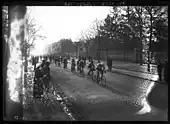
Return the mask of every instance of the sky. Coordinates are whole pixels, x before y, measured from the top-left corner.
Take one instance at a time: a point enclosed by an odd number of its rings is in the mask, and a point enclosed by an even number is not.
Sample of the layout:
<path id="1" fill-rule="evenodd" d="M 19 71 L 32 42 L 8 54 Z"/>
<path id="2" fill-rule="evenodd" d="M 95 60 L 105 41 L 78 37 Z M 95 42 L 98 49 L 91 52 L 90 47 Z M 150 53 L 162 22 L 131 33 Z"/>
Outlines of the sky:
<path id="1" fill-rule="evenodd" d="M 50 44 L 54 42 L 56 42 L 63 38 L 71 38 L 73 42 L 77 40 L 81 33 L 81 31 L 84 31 L 88 29 L 93 23 L 93 22 L 95 19 L 102 20 L 109 14 L 111 7 L 107 6 L 64 6 L 31 6 L 33 7 L 28 7 L 31 12 L 31 16 L 35 18 L 37 24 L 42 27 L 41 31 L 38 33 L 40 34 L 47 37 L 44 41 L 36 41 L 36 48 L 37 48 L 39 52 L 45 45 Z"/>

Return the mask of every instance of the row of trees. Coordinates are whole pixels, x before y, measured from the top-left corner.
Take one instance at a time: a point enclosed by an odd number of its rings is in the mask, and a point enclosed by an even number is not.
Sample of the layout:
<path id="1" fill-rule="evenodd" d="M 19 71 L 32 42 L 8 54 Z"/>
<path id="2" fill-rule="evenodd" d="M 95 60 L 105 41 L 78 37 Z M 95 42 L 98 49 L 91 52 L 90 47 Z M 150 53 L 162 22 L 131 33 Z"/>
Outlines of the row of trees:
<path id="1" fill-rule="evenodd" d="M 94 51 L 98 51 L 99 55 L 101 50 L 120 50 L 127 51 L 132 50 L 135 48 L 139 48 L 140 50 L 141 60 L 142 58 L 142 51 L 145 50 L 149 51 L 148 54 L 148 61 L 149 59 L 150 53 L 157 52 L 167 52 L 168 50 L 168 45 L 167 47 L 168 41 L 168 7 L 166 6 L 114 6 L 111 11 L 104 20 L 105 21 L 98 21 L 96 20 L 92 28 L 83 33 L 81 33 L 81 37 L 80 40 L 84 40 L 85 44 L 87 44 L 86 51 L 88 52 L 91 47 Z"/>
<path id="2" fill-rule="evenodd" d="M 140 54 L 141 65 L 142 63 L 142 58 L 143 54 L 146 54 L 148 62 L 150 62 L 150 58 L 152 58 L 154 52 L 164 52 L 168 53 L 168 6 L 114 6 L 104 20 L 100 21 L 96 19 L 93 24 L 89 29 L 80 32 L 80 36 L 77 43 L 72 43 L 71 39 L 62 39 L 59 41 L 60 45 L 52 45 L 57 47 L 63 52 L 76 52 L 73 48 L 74 45 L 77 53 L 77 50 L 79 43 L 83 42 L 84 46 L 86 50 L 86 56 L 88 56 L 92 53 L 97 53 L 98 58 L 100 61 L 100 52 L 102 51 L 119 50 L 124 51 L 124 54 L 129 51 L 133 51 L 137 47 Z M 60 49 L 62 45 L 62 50 Z M 55 53 L 55 50 L 52 52 Z"/>

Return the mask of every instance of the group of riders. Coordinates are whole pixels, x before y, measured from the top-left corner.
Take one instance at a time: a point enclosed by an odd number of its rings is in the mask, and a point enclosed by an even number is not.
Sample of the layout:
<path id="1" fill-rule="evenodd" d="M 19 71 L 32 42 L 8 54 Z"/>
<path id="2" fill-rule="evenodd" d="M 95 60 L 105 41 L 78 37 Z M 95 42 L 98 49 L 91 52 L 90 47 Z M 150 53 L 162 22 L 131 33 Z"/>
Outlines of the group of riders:
<path id="1" fill-rule="evenodd" d="M 97 73 L 97 82 L 101 81 L 100 80 L 99 76 L 100 77 L 102 78 L 104 74 L 105 72 L 106 74 L 105 65 L 104 66 L 103 62 L 98 62 L 96 66 L 95 65 L 92 59 L 89 59 L 88 70 L 89 68 L 88 74 L 89 76 L 94 74 L 94 71 L 98 72 Z M 86 59 L 83 57 L 79 57 L 79 60 L 78 58 L 77 63 L 74 58 L 71 60 L 71 70 L 72 72 L 76 71 L 76 66 L 77 68 L 77 72 L 82 73 L 84 73 L 84 69 L 86 66 Z M 65 58 L 60 57 L 55 59 L 55 64 L 59 66 L 61 66 L 61 62 L 63 62 L 63 68 L 66 69 L 67 69 L 68 59 L 68 57 L 63 57 Z"/>
<path id="2" fill-rule="evenodd" d="M 54 61 L 54 62 L 57 66 L 61 67 L 62 62 L 63 64 L 63 68 L 66 69 L 67 69 L 68 62 L 69 58 L 67 57 L 63 57 L 59 56 L 61 57 L 56 57 L 47 60 L 47 58 L 43 59 L 42 60 L 41 64 L 38 66 L 36 66 L 38 62 L 38 57 L 34 57 L 32 60 L 32 64 L 34 65 L 34 70 L 35 74 L 34 79 L 34 92 L 33 96 L 37 98 L 42 96 L 44 92 L 48 92 L 49 88 L 50 78 L 50 62 Z M 93 75 L 96 70 L 97 82 L 98 84 L 100 80 L 103 76 L 105 72 L 106 74 L 105 65 L 104 66 L 103 62 L 98 62 L 96 66 L 95 65 L 93 60 L 91 59 L 89 59 L 89 64 L 87 65 L 89 72 L 88 70 L 88 75 L 91 76 Z M 79 59 L 77 61 L 73 58 L 72 57 L 71 64 L 71 71 L 74 72 L 75 72 L 77 68 L 77 72 L 82 73 L 84 73 L 84 69 L 86 66 L 86 61 L 83 57 L 79 57 Z"/>

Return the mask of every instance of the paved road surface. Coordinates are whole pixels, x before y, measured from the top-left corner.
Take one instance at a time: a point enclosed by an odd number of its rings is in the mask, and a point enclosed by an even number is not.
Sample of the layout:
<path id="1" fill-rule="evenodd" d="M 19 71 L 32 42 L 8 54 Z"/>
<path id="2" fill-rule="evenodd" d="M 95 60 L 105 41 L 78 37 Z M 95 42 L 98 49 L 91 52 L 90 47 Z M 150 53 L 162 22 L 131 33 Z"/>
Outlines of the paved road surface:
<path id="1" fill-rule="evenodd" d="M 51 65 L 51 72 L 53 79 L 53 83 L 55 86 L 55 83 L 59 83 L 62 90 L 73 104 L 73 108 L 82 116 L 82 120 L 138 120 L 164 120 L 165 113 L 166 112 L 162 110 L 151 106 L 151 110 L 149 114 L 147 111 L 149 111 L 149 106 L 145 100 L 145 96 L 147 96 L 148 92 L 150 92 L 155 83 L 153 82 L 148 81 L 127 76 L 117 74 L 113 74 L 109 73 L 106 76 L 108 85 L 113 88 L 110 90 L 93 83 L 90 79 L 86 78 L 83 77 L 77 74 L 74 74 L 68 71 L 63 70 L 62 68 L 56 67 L 53 65 Z M 84 73 L 87 73 L 86 69 Z M 143 113 L 142 115 L 140 114 Z"/>

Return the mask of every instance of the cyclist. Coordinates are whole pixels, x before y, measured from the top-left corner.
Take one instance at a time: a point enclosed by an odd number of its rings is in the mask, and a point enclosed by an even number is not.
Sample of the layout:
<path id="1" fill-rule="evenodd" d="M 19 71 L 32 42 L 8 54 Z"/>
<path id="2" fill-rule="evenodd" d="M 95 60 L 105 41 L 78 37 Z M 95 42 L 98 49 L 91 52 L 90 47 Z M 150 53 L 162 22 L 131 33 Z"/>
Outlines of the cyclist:
<path id="1" fill-rule="evenodd" d="M 84 71 L 84 66 L 85 68 L 84 61 L 82 58 L 79 63 L 80 71 L 80 73 L 83 73 Z"/>
<path id="2" fill-rule="evenodd" d="M 64 69 L 67 69 L 67 62 L 68 64 L 67 59 L 65 56 L 64 61 Z"/>
<path id="3" fill-rule="evenodd" d="M 80 69 L 80 65 L 79 62 L 80 64 L 80 59 L 78 59 L 77 62 L 77 71 L 81 70 Z"/>
<path id="4" fill-rule="evenodd" d="M 89 69 L 88 74 L 89 76 L 92 71 L 92 74 L 95 69 L 95 66 L 93 62 L 93 59 L 88 66 Z"/>
<path id="5" fill-rule="evenodd" d="M 106 73 L 104 63 L 103 62 L 99 62 L 97 65 L 96 69 L 97 71 L 97 83 L 99 83 L 100 79 L 104 78 L 103 77 L 103 74 Z M 101 76 L 100 77 L 100 75 L 101 75 Z"/>
<path id="6" fill-rule="evenodd" d="M 72 59 L 71 67 L 71 71 L 75 71 L 75 68 L 76 64 L 74 59 Z"/>

